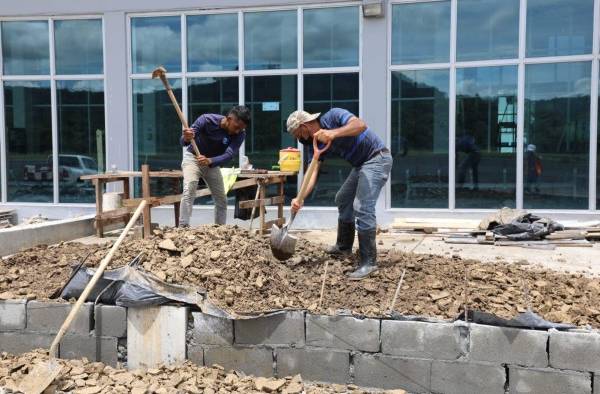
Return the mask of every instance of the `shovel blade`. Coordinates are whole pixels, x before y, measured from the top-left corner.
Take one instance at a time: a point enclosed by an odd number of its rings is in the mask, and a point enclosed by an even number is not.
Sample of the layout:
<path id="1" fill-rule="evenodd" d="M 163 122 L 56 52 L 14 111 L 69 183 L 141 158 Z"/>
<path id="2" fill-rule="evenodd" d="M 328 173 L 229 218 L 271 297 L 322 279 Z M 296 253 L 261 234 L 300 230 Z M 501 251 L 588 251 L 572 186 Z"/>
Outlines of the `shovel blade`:
<path id="1" fill-rule="evenodd" d="M 50 359 L 49 361 L 40 363 L 35 365 L 30 373 L 26 375 L 19 385 L 19 390 L 26 394 L 40 394 L 50 385 L 59 374 L 62 368 L 56 359 Z"/>
<path id="2" fill-rule="evenodd" d="M 281 261 L 287 260 L 294 255 L 297 238 L 289 234 L 287 225 L 285 225 L 280 228 L 273 224 L 271 229 L 270 240 L 270 245 L 273 256 Z"/>

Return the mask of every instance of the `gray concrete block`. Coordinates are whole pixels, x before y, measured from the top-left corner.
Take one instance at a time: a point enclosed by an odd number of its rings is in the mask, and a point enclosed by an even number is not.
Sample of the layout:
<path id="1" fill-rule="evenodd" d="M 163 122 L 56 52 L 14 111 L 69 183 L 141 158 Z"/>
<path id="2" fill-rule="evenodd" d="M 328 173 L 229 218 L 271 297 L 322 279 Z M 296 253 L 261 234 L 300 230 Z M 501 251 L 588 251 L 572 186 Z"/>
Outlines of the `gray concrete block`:
<path id="1" fill-rule="evenodd" d="M 386 389 L 403 389 L 412 393 L 430 393 L 431 360 L 402 358 L 380 355 L 356 354 L 354 357 L 354 384 L 363 387 L 370 387 Z"/>
<path id="2" fill-rule="evenodd" d="M 298 311 L 290 311 L 269 316 L 252 319 L 234 320 L 235 342 L 237 344 L 291 345 L 303 346 L 305 342 L 304 312 Z"/>
<path id="3" fill-rule="evenodd" d="M 234 370 L 241 371 L 247 374 L 269 377 L 274 376 L 274 367 L 273 354 L 270 349 L 260 348 L 221 347 L 206 347 L 204 350 L 204 362 L 206 366 L 210 366 L 214 364 L 218 364 L 222 366 L 227 370 Z"/>
<path id="4" fill-rule="evenodd" d="M 431 368 L 431 391 L 447 394 L 478 394 L 482 393 L 491 394 L 505 394 L 506 373 L 503 366 L 460 361 L 433 361 Z"/>
<path id="5" fill-rule="evenodd" d="M 574 370 L 588 372 L 600 372 L 600 334 L 596 333 L 586 333 L 564 332 L 554 330 L 550 330 L 549 361 L 550 366 L 554 368 Z"/>
<path id="6" fill-rule="evenodd" d="M 572 393 L 585 394 L 592 394 L 591 374 L 571 371 L 561 371 L 547 368 L 543 369 L 529 369 L 509 366 L 509 393 L 533 393 L 556 394 Z"/>
<path id="7" fill-rule="evenodd" d="M 126 337 L 127 331 L 127 308 L 111 305 L 96 305 L 94 314 L 95 326 L 95 334 L 98 336 L 103 336 L 121 338 Z"/>
<path id="8" fill-rule="evenodd" d="M 187 350 L 187 359 L 199 366 L 203 366 L 204 364 L 204 355 L 203 348 L 197 345 L 188 345 Z"/>
<path id="9" fill-rule="evenodd" d="M 25 328 L 26 324 L 26 300 L 0 300 L 0 331 L 21 330 Z"/>
<path id="10" fill-rule="evenodd" d="M 506 364 L 513 364 L 528 367 L 548 367 L 548 361 L 547 349 L 548 335 L 547 331 L 540 331 L 472 324 L 470 328 L 470 347 L 469 360 L 492 362 Z"/>
<path id="11" fill-rule="evenodd" d="M 322 316 L 306 314 L 306 345 L 339 349 L 357 350 L 369 352 L 375 352 L 379 351 L 380 343 L 379 339 L 380 325 L 380 320 L 374 319 L 358 319 L 348 316 Z"/>
<path id="12" fill-rule="evenodd" d="M 229 319 L 213 316 L 195 311 L 192 315 L 194 319 L 194 327 L 192 332 L 192 336 L 194 343 L 199 344 L 229 346 L 233 345 L 233 321 Z"/>
<path id="13" fill-rule="evenodd" d="M 67 335 L 60 341 L 59 352 L 60 358 L 69 359 L 78 359 L 85 357 L 91 361 L 99 361 L 112 366 L 116 366 L 118 359 L 118 354 L 117 347 L 118 339 L 113 337 L 100 337 L 93 335 Z"/>
<path id="14" fill-rule="evenodd" d="M 314 381 L 345 384 L 343 383 L 349 383 L 350 375 L 350 353 L 343 351 L 336 351 L 328 349 L 317 349 L 303 348 L 299 349 L 287 348 L 281 348 L 276 350 L 276 362 L 277 376 L 281 378 L 298 374 L 301 374 L 303 378 Z"/>
<path id="15" fill-rule="evenodd" d="M 27 305 L 27 321 L 26 326 L 28 331 L 48 333 L 57 333 L 71 310 L 72 304 L 66 303 L 30 301 Z M 86 303 L 81 306 L 67 333 L 87 335 L 93 329 L 92 303 Z"/>
<path id="16" fill-rule="evenodd" d="M 432 323 L 408 321 L 382 320 L 381 339 L 382 353 L 403 357 L 424 358 L 442 360 L 455 360 L 465 355 L 467 351 L 468 337 L 468 328 L 463 325 L 443 323 Z"/>
<path id="17" fill-rule="evenodd" d="M 31 333 L 19 331 L 9 332 L 0 333 L 0 352 L 6 352 L 14 354 L 21 354 L 39 348 L 48 349 L 54 339 L 54 335 L 41 333 Z"/>

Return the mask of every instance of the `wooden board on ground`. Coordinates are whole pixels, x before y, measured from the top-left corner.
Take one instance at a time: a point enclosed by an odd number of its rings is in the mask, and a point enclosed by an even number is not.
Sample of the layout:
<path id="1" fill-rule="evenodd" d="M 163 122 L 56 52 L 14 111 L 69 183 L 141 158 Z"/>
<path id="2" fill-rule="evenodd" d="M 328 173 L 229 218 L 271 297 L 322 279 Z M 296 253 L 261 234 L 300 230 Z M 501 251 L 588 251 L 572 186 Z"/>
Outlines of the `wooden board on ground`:
<path id="1" fill-rule="evenodd" d="M 425 218 L 396 218 L 390 228 L 397 230 L 414 230 L 429 233 L 443 229 L 465 229 L 472 230 L 477 229 L 480 221 L 478 220 L 463 219 Z"/>

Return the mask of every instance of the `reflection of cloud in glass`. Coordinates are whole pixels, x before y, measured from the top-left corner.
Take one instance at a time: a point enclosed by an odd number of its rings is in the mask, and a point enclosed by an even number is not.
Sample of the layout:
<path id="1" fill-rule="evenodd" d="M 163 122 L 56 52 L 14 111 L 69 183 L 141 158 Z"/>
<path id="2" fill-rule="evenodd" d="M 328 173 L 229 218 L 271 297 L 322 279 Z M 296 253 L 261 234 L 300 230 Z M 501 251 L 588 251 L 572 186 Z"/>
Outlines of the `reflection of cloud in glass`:
<path id="1" fill-rule="evenodd" d="M 575 63 L 567 63 L 545 64 L 527 65 L 525 74 L 526 84 L 526 100 L 550 100 L 560 98 L 586 96 L 590 95 L 591 82 L 590 80 L 591 66 L 590 62 L 579 62 Z"/>
<path id="2" fill-rule="evenodd" d="M 57 89 L 67 89 L 72 92 L 87 92 L 100 93 L 104 91 L 103 85 L 103 81 L 99 80 L 80 80 L 76 81 L 57 81 Z"/>
<path id="3" fill-rule="evenodd" d="M 295 68 L 297 65 L 297 22 L 296 11 L 277 11 L 275 12 L 254 12 L 245 14 L 245 60 L 247 68 L 251 69 L 264 68 Z"/>
<path id="4" fill-rule="evenodd" d="M 237 26 L 237 14 L 223 14 L 221 15 L 199 15 L 187 17 L 187 38 L 188 64 L 189 71 L 205 71 L 236 70 L 238 61 L 237 58 L 238 47 Z"/>
<path id="5" fill-rule="evenodd" d="M 505 95 L 516 96 L 517 92 L 517 66 L 502 66 L 500 67 L 488 67 L 461 69 L 457 70 L 457 95 L 464 96 L 478 96 L 484 98 L 494 98 L 500 94 Z"/>
<path id="6" fill-rule="evenodd" d="M 359 40 L 358 33 L 358 7 L 343 7 L 337 8 L 308 10 L 304 11 L 304 59 L 305 67 L 352 66 L 358 65 L 358 44 Z"/>
<path id="7" fill-rule="evenodd" d="M 56 62 L 56 70 L 57 74 L 102 73 L 103 56 L 102 39 L 102 24 L 101 20 L 64 20 L 55 22 Z"/>
<path id="8" fill-rule="evenodd" d="M 145 80 L 133 80 L 133 94 L 145 94 L 159 92 L 164 92 L 165 96 L 167 95 L 163 83 L 158 79 L 151 79 Z M 169 78 L 168 81 L 175 93 L 176 97 L 181 94 L 175 90 L 180 90 L 182 86 L 181 83 L 181 79 L 175 79 Z"/>
<path id="9" fill-rule="evenodd" d="M 169 71 L 181 71 L 180 17 L 158 17 L 156 18 L 132 18 L 132 25 L 133 72 L 137 73 L 150 72 L 154 70 L 157 66 L 162 65 Z"/>
<path id="10" fill-rule="evenodd" d="M 18 75 L 39 74 L 49 74 L 49 56 L 48 25 L 46 21 L 12 21 L 8 22 L 2 22 L 2 42 L 3 50 L 4 70 L 6 74 Z"/>
<path id="11" fill-rule="evenodd" d="M 47 81 L 5 81 L 4 84 L 5 87 L 22 88 L 49 88 L 51 82 Z"/>

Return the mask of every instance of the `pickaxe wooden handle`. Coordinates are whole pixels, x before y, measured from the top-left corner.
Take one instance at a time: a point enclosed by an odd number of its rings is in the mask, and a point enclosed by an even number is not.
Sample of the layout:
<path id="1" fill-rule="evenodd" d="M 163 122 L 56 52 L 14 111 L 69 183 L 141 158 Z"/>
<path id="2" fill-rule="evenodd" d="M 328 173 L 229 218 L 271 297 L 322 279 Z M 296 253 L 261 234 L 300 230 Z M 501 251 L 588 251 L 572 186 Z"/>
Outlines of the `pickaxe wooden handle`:
<path id="1" fill-rule="evenodd" d="M 184 115 L 181 110 L 179 105 L 175 97 L 171 87 L 166 77 L 166 69 L 162 66 L 155 69 L 152 73 L 152 79 L 160 78 L 172 102 L 181 121 L 184 128 L 187 129 L 189 128 L 188 123 Z M 200 156 L 201 155 L 193 137 L 191 143 L 196 156 Z"/>

